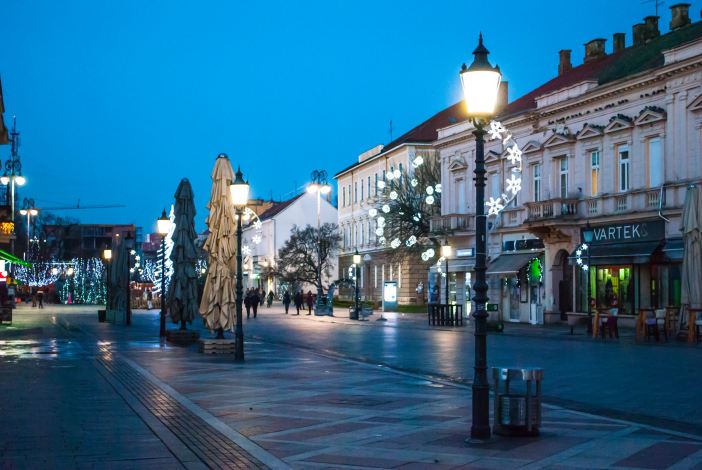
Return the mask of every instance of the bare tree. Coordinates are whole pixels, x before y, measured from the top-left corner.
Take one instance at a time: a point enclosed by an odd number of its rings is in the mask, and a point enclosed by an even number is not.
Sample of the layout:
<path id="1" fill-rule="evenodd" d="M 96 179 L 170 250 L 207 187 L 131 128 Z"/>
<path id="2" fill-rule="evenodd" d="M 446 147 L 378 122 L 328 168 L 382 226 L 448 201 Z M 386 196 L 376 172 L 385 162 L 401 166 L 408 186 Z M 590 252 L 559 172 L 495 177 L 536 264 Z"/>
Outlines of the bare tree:
<path id="1" fill-rule="evenodd" d="M 339 250 L 340 238 L 337 225 L 332 223 L 326 223 L 320 226 L 319 233 L 317 228 L 308 225 L 303 228 L 293 226 L 290 237 L 279 251 L 276 264 L 278 276 L 285 282 L 293 283 L 298 282 L 304 282 L 314 285 L 322 284 L 318 273 L 322 272 L 322 278 L 330 276 L 334 258 Z M 318 241 L 320 254 L 321 269 L 318 269 L 318 261 L 317 257 Z M 323 291 L 326 286 L 322 285 Z"/>

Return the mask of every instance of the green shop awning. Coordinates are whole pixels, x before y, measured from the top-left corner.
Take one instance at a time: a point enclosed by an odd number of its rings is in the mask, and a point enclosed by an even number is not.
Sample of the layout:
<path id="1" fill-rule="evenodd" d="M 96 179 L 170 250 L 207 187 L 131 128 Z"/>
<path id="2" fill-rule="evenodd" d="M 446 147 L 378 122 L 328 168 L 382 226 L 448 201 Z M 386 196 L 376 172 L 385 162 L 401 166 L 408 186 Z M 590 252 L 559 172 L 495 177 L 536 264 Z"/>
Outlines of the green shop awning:
<path id="1" fill-rule="evenodd" d="M 24 261 L 9 253 L 4 251 L 5 250 L 0 250 L 0 260 L 3 260 L 10 263 L 25 266 L 30 266 L 31 264 Z"/>
<path id="2" fill-rule="evenodd" d="M 662 241 L 650 241 L 648 242 L 618 243 L 595 245 L 591 245 L 588 250 L 582 251 L 582 259 L 590 264 L 594 266 L 615 265 L 642 264 L 649 263 L 652 255 L 659 247 Z M 571 254 L 570 261 L 575 262 L 576 256 L 575 251 Z"/>
<path id="3" fill-rule="evenodd" d="M 490 275 L 511 274 L 515 274 L 534 258 L 539 257 L 543 252 L 542 250 L 524 253 L 508 253 L 502 254 L 488 264 L 487 274 Z"/>

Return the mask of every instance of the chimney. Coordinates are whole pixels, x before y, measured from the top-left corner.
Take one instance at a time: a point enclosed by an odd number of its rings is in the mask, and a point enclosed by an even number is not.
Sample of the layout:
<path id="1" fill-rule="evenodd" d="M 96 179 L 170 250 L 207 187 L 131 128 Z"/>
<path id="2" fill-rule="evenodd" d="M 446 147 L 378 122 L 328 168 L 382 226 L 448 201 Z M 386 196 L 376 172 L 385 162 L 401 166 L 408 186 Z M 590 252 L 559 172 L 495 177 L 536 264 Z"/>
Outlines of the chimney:
<path id="1" fill-rule="evenodd" d="M 597 38 L 599 39 L 594 39 L 585 44 L 585 56 L 584 61 L 585 63 L 605 56 L 606 54 L 605 49 L 605 45 L 606 39 Z"/>
<path id="2" fill-rule="evenodd" d="M 647 42 L 661 35 L 658 27 L 658 23 L 659 17 L 657 16 L 648 16 L 644 18 L 645 26 L 644 34 L 646 43 Z"/>
<path id="3" fill-rule="evenodd" d="M 499 86 L 497 100 L 495 110 L 495 114 L 499 114 L 508 104 L 508 81 L 501 81 Z"/>
<path id="4" fill-rule="evenodd" d="M 559 50 L 559 57 L 558 76 L 560 76 L 566 72 L 572 69 L 571 58 L 571 52 L 570 48 L 565 50 Z"/>
<path id="5" fill-rule="evenodd" d="M 645 31 L 646 25 L 642 23 L 633 25 L 633 46 L 639 46 L 645 44 Z"/>
<path id="6" fill-rule="evenodd" d="M 689 15 L 689 7 L 692 5 L 688 3 L 678 3 L 670 7 L 672 15 L 672 18 L 670 22 L 670 27 L 671 31 L 675 30 L 690 24 L 691 22 Z"/>
<path id="7" fill-rule="evenodd" d="M 625 33 L 614 33 L 613 38 L 613 53 L 616 53 L 624 49 L 625 49 Z"/>

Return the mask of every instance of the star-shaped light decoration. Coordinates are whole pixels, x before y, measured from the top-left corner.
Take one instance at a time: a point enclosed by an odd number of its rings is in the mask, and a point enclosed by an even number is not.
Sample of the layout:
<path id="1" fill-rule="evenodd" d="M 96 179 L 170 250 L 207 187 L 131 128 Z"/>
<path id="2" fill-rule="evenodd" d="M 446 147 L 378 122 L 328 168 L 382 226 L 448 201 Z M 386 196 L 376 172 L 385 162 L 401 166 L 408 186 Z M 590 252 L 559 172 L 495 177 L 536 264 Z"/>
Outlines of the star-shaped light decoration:
<path id="1" fill-rule="evenodd" d="M 421 218 L 421 213 L 418 213 L 413 216 L 413 220 L 416 222 L 419 222 Z"/>
<path id="2" fill-rule="evenodd" d="M 386 204 L 382 206 L 382 211 L 387 214 L 388 213 L 390 212 L 390 206 L 387 204 Z"/>
<path id="3" fill-rule="evenodd" d="M 377 223 L 378 227 L 384 227 L 385 223 L 385 218 L 381 216 L 377 218 Z"/>
<path id="4" fill-rule="evenodd" d="M 437 193 L 441 193 L 442 191 L 442 185 L 439 183 L 434 186 L 434 191 Z"/>
<path id="5" fill-rule="evenodd" d="M 416 236 L 413 235 L 409 237 L 409 238 L 405 243 L 409 248 L 415 244 L 416 244 L 417 240 Z"/>
<path id="6" fill-rule="evenodd" d="M 376 217 L 378 213 L 377 209 L 375 208 L 371 208 L 369 211 L 369 216 L 372 217 Z"/>
<path id="7" fill-rule="evenodd" d="M 506 187 L 507 191 L 513 193 L 511 194 L 516 195 L 521 189 L 521 182 L 522 182 L 521 178 L 516 177 L 516 175 L 512 174 L 509 179 L 506 180 Z"/>
<path id="8" fill-rule="evenodd" d="M 506 132 L 506 130 L 503 125 L 499 122 L 495 121 L 491 121 L 490 124 L 490 130 L 489 128 L 488 132 L 490 135 L 490 139 L 501 139 L 502 137 L 502 133 Z"/>
<path id="9" fill-rule="evenodd" d="M 398 193 L 394 190 L 390 192 L 389 196 L 391 200 L 396 200 L 398 197 Z"/>
<path id="10" fill-rule="evenodd" d="M 589 266 L 587 264 L 583 264 L 582 267 L 582 268 L 584 271 L 588 271 L 589 270 Z"/>
<path id="11" fill-rule="evenodd" d="M 260 244 L 262 240 L 262 238 L 261 236 L 257 234 L 258 235 L 254 235 L 252 238 L 253 243 L 258 244 Z"/>
<path id="12" fill-rule="evenodd" d="M 399 247 L 401 243 L 401 241 L 397 238 L 396 238 L 392 240 L 391 245 L 390 243 L 391 248 L 395 249 Z"/>
<path id="13" fill-rule="evenodd" d="M 432 195 L 434 192 L 434 188 L 432 186 L 428 186 L 426 189 L 426 193 L 429 195 Z"/>
<path id="14" fill-rule="evenodd" d="M 378 181 L 378 188 L 382 190 L 386 187 L 386 183 L 385 182 L 381 180 L 382 181 Z"/>
<path id="15" fill-rule="evenodd" d="M 418 180 L 416 178 L 412 178 L 410 182 L 410 183 L 412 187 L 416 187 L 418 184 Z"/>
<path id="16" fill-rule="evenodd" d="M 522 152 L 515 143 L 515 144 L 510 147 L 506 148 L 508 153 L 507 158 L 513 166 L 521 162 L 522 158 Z"/>
<path id="17" fill-rule="evenodd" d="M 375 230 L 376 235 L 380 237 L 381 236 L 382 236 L 384 232 L 383 228 L 380 227 Z"/>
<path id="18" fill-rule="evenodd" d="M 413 160 L 413 163 L 415 168 L 420 166 L 423 164 L 424 160 L 422 156 L 420 155 Z"/>
<path id="19" fill-rule="evenodd" d="M 578 265 L 582 265 L 583 264 L 583 260 L 581 258 L 577 258 L 576 261 L 576 262 Z"/>
<path id="20" fill-rule="evenodd" d="M 386 238 L 383 236 L 382 236 L 378 239 L 378 243 L 381 245 L 385 245 L 386 243 Z"/>
<path id="21" fill-rule="evenodd" d="M 242 252 L 244 255 L 248 255 L 251 254 L 251 249 L 248 245 L 244 245 L 242 248 Z"/>
<path id="22" fill-rule="evenodd" d="M 260 230 L 262 227 L 262 222 L 259 220 L 255 220 L 253 223 L 253 225 L 256 230 Z"/>
<path id="23" fill-rule="evenodd" d="M 434 196 L 430 195 L 425 198 L 425 202 L 429 205 L 432 205 L 435 201 L 435 200 Z"/>
<path id="24" fill-rule="evenodd" d="M 394 173 L 393 171 L 390 171 L 386 173 L 386 179 L 390 181 L 391 181 L 395 178 Z"/>
<path id="25" fill-rule="evenodd" d="M 504 207 L 501 198 L 498 197 L 497 199 L 490 197 L 488 201 L 485 203 L 488 208 L 488 215 L 497 215 Z"/>

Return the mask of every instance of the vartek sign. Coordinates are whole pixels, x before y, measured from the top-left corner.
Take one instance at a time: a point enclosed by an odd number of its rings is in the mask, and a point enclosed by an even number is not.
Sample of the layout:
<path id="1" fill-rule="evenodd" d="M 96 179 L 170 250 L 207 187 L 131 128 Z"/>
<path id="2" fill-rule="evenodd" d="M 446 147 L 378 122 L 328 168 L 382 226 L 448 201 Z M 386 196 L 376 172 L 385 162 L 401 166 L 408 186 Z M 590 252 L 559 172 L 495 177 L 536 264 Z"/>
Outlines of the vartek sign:
<path id="1" fill-rule="evenodd" d="M 662 240 L 665 236 L 665 229 L 663 221 L 646 221 L 648 222 L 625 223 L 593 227 L 594 234 L 592 243 L 599 244 L 623 242 L 654 241 Z"/>

